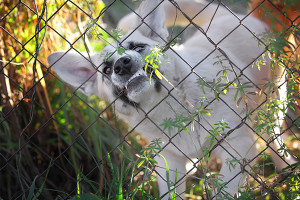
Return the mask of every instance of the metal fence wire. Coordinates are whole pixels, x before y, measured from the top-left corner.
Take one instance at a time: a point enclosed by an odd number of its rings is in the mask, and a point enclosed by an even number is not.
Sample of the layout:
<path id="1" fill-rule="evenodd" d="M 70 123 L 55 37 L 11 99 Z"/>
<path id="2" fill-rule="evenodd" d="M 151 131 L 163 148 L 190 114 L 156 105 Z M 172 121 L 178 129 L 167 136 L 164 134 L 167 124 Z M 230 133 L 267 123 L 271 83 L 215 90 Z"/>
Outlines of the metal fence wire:
<path id="1" fill-rule="evenodd" d="M 299 5 L 298 1 L 209 1 L 204 2 L 169 0 L 160 0 L 156 6 L 147 8 L 148 15 L 144 16 L 137 9 L 141 1 L 109 0 L 105 1 L 51 0 L 37 0 L 31 1 L 3 0 L 0 6 L 0 145 L 0 199 L 157 199 L 161 198 L 192 199 L 299 199 L 299 126 L 300 122 L 299 111 Z M 48 64 L 47 57 L 55 51 L 67 50 L 62 56 L 68 57 L 70 52 L 74 52 L 86 60 L 77 62 L 88 63 L 98 70 L 94 72 L 106 78 L 102 66 L 113 62 L 113 56 L 125 56 L 128 47 L 138 52 L 144 50 L 144 45 L 127 47 L 125 43 L 138 31 L 146 26 L 155 32 L 154 24 L 142 25 L 148 22 L 146 18 L 165 5 L 171 7 L 175 12 L 167 11 L 166 16 L 172 19 L 168 26 L 169 36 L 166 40 L 160 34 L 161 46 L 155 46 L 156 51 L 144 56 L 144 62 L 148 62 L 153 84 L 161 90 L 166 91 L 167 95 L 159 99 L 152 108 L 143 109 L 138 104 L 127 102 L 140 115 L 144 116 L 131 127 L 122 122 L 117 115 L 117 102 L 124 101 L 125 90 L 116 92 L 114 100 L 107 102 L 93 95 L 88 97 L 82 94 L 89 80 L 94 78 L 94 74 L 89 74 L 89 78 L 74 86 L 67 84 L 62 77 L 53 71 L 55 64 Z M 239 66 L 232 55 L 222 48 L 222 42 L 231 37 L 241 27 L 253 38 L 247 42 L 262 46 L 264 51 L 259 53 L 245 66 Z M 190 63 L 178 51 L 175 46 L 186 42 L 196 31 L 213 47 L 212 51 L 197 59 L 196 64 Z M 171 52 L 179 61 L 190 68 L 179 81 L 166 78 L 159 71 L 167 63 L 160 63 L 166 52 Z M 198 99 L 198 105 L 177 98 L 183 84 L 192 78 L 197 80 L 198 88 L 211 97 Z M 232 16 L 233 28 L 227 33 L 220 31 L 219 40 L 208 34 L 220 10 Z M 245 129 L 256 138 L 250 146 L 257 149 L 255 156 L 250 158 L 240 157 L 236 146 L 242 146 L 248 142 L 241 139 L 228 139 Z M 142 23 L 124 36 L 116 27 L 119 20 L 128 13 Z M 209 67 L 214 68 L 217 64 L 221 69 L 210 82 L 205 80 L 210 75 L 196 73 L 217 50 L 219 55 L 213 58 L 214 62 Z M 253 16 L 263 21 L 270 27 L 270 31 L 263 35 L 253 32 L 245 22 Z M 233 126 L 225 120 L 209 118 L 217 104 L 221 104 L 224 109 L 223 115 L 230 115 L 240 121 Z M 193 156 L 187 153 L 189 149 L 195 148 L 198 138 L 191 136 L 195 128 L 207 137 L 205 145 Z M 139 130 L 146 122 L 162 136 L 148 142 L 140 133 L 148 130 Z M 150 113 L 162 104 L 169 109 L 170 116 L 160 123 Z M 261 76 L 258 67 L 263 68 L 269 67 L 274 69 L 271 73 L 276 74 L 276 68 L 283 69 L 278 85 L 275 79 Z M 230 183 L 235 181 L 241 175 L 247 175 L 245 184 L 240 187 L 237 193 L 228 192 Z M 211 8 L 215 8 L 205 28 L 197 23 L 197 17 Z M 93 52 L 100 52 L 105 46 L 109 46 L 114 50 L 106 52 L 102 63 L 96 63 Z M 265 84 L 257 84 L 248 73 L 255 69 Z M 247 109 L 254 97 L 260 95 L 265 99 L 251 109 Z M 274 98 L 287 84 L 288 88 L 287 97 L 280 100 Z M 170 148 L 177 159 L 170 161 L 162 157 Z M 217 173 L 226 164 L 228 173 L 236 173 L 225 181 L 226 174 Z M 225 164 L 217 155 L 220 149 L 228 155 Z M 196 5 L 191 12 L 185 4 L 192 3 L 205 5 L 200 9 Z M 279 111 L 285 112 L 283 125 L 278 126 Z M 284 164 L 282 168 L 274 165 L 270 155 L 277 156 L 277 162 Z M 276 142 L 281 136 L 284 140 L 279 149 L 274 148 Z M 82 76 L 64 66 L 68 73 L 75 73 L 70 80 Z M 168 190 L 163 191 L 156 181 L 162 180 Z M 180 161 L 188 161 L 185 170 L 178 166 Z M 189 115 L 180 114 L 174 107 L 184 110 Z M 181 18 L 185 20 L 184 24 L 175 24 Z M 69 63 L 75 65 L 77 61 L 71 57 Z M 124 24 L 129 27 L 133 21 L 129 20 Z M 257 92 L 245 92 L 252 88 Z M 198 107 L 191 112 L 190 106 Z M 147 98 L 156 98 L 148 93 Z M 180 145 L 188 140 L 190 144 Z M 176 175 L 175 181 L 169 177 Z M 90 73 L 84 69 L 82 73 Z M 156 159 L 164 160 L 157 163 Z M 179 191 L 185 185 L 184 191 Z"/>

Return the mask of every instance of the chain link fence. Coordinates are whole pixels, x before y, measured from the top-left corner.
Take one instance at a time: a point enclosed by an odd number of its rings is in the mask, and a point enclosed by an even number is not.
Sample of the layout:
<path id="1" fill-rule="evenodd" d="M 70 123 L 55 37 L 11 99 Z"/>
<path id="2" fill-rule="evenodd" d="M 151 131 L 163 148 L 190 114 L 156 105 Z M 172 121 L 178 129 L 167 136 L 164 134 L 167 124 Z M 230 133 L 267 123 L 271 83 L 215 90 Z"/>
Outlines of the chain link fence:
<path id="1" fill-rule="evenodd" d="M 214 149 L 227 147 L 222 145 L 228 136 L 243 126 L 250 130 L 257 139 L 253 145 L 258 149 L 257 155 L 251 160 L 239 160 L 232 157 L 229 167 L 245 166 L 252 161 L 256 161 L 251 169 L 241 168 L 238 173 L 248 173 L 247 183 L 240 195 L 239 199 L 299 199 L 299 163 L 287 163 L 277 150 L 270 147 L 276 138 L 281 136 L 286 140 L 279 151 L 291 154 L 295 160 L 299 159 L 299 126 L 300 122 L 299 113 L 299 3 L 295 1 L 240 1 L 238 6 L 230 1 L 205 1 L 206 6 L 216 5 L 223 8 L 238 21 L 237 27 L 242 26 L 253 35 L 253 41 L 247 41 L 265 45 L 265 51 L 242 69 L 234 65 L 236 77 L 244 76 L 250 85 L 258 90 L 257 94 L 242 94 L 243 89 L 228 103 L 222 96 L 230 86 L 239 89 L 238 78 L 228 84 L 201 82 L 198 87 L 211 89 L 214 97 L 191 119 L 178 115 L 174 118 L 166 119 L 165 123 L 170 122 L 169 126 L 162 126 L 148 116 L 151 111 L 145 111 L 137 107 L 136 109 L 145 114 L 145 119 L 139 121 L 135 127 L 128 127 L 115 114 L 115 103 L 122 95 L 109 103 L 94 96 L 87 97 L 80 92 L 80 86 L 75 88 L 67 84 L 51 69 L 46 58 L 55 51 L 66 50 L 73 50 L 77 52 L 99 52 L 106 46 L 116 41 L 118 45 L 114 53 L 122 53 L 123 49 L 119 30 L 115 30 L 118 19 L 128 13 L 136 13 L 139 2 L 118 0 L 110 1 L 61 1 L 24 1 L 4 0 L 0 6 L 1 13 L 0 18 L 0 103 L 0 199 L 158 199 L 160 195 L 157 183 L 157 177 L 165 177 L 161 171 L 169 173 L 177 166 L 163 166 L 156 164 L 153 158 L 171 146 L 190 162 L 187 172 L 177 172 L 181 178 L 174 182 L 164 181 L 169 185 L 170 193 L 186 179 L 185 199 L 231 199 L 238 198 L 226 193 L 226 184 L 220 182 L 222 176 L 217 176 L 222 164 L 219 158 L 213 155 Z M 162 55 L 166 50 L 172 50 L 176 56 L 180 56 L 173 47 L 174 43 L 181 44 L 195 32 L 201 32 L 202 36 L 217 47 L 219 43 L 208 37 L 205 30 L 193 20 L 204 11 L 199 10 L 194 18 L 184 11 L 176 1 L 171 0 L 167 2 L 176 9 L 175 17 L 181 15 L 189 22 L 184 26 L 169 26 L 170 36 L 161 50 Z M 215 139 L 209 149 L 196 159 L 185 154 L 185 150 L 176 145 L 175 139 L 188 140 L 190 128 L 194 122 L 213 138 L 214 132 L 222 135 L 221 139 Z M 271 66 L 280 66 L 284 69 L 286 81 L 277 88 L 276 84 L 257 85 L 243 73 L 254 68 L 253 63 L 264 66 L 261 56 L 269 55 Z M 211 114 L 209 108 L 216 102 L 222 101 L 228 112 L 234 113 L 242 122 L 235 127 L 227 127 L 228 124 L 217 121 L 208 128 L 198 116 Z M 266 99 L 251 112 L 260 117 L 255 126 L 249 124 L 250 113 L 237 113 L 236 107 L 251 100 L 251 95 L 266 95 Z M 168 142 L 162 143 L 159 138 L 149 142 L 134 130 L 146 120 L 157 127 Z M 258 36 L 243 24 L 251 14 L 267 22 L 273 31 L 263 36 Z M 283 102 L 276 102 L 269 98 L 268 93 L 276 94 L 286 83 L 288 87 L 288 98 Z M 276 110 L 281 109 L 283 104 L 287 106 L 284 124 L 280 128 L 274 123 L 277 119 L 271 116 Z M 269 153 L 277 154 L 287 167 L 282 170 L 277 170 L 270 158 Z M 235 65 L 224 50 L 218 49 L 221 54 L 216 60 L 217 64 L 227 63 Z M 270 134 L 270 139 L 261 138 L 261 131 L 272 133 L 275 128 L 281 131 L 275 135 Z M 195 66 L 191 66 L 191 72 L 182 81 L 188 78 L 206 59 L 208 55 Z M 174 91 L 180 87 L 180 83 L 169 90 L 167 98 L 173 98 Z M 181 107 L 186 108 L 186 102 L 174 99 Z M 170 128 L 178 130 L 176 135 L 169 135 Z M 243 18 L 231 11 L 243 12 Z M 234 33 L 234 28 L 222 40 Z M 232 69 L 225 67 L 223 73 L 228 72 Z M 178 200 L 184 197 L 175 195 Z M 166 100 L 162 99 L 157 105 Z M 250 9 L 246 10 L 249 3 Z"/>

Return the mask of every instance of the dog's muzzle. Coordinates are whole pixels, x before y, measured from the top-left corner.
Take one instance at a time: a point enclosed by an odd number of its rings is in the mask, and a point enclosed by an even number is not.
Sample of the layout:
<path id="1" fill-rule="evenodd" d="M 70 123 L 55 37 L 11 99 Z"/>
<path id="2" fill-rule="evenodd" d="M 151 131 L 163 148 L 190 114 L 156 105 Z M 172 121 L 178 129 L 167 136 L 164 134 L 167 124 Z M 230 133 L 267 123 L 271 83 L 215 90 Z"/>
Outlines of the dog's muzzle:
<path id="1" fill-rule="evenodd" d="M 115 80 L 118 80 L 119 84 L 118 85 L 125 88 L 126 90 L 129 83 L 130 83 L 134 85 L 139 83 L 139 81 L 137 81 L 137 79 L 142 80 L 141 77 L 147 78 L 147 75 L 145 71 L 144 73 L 144 68 L 145 67 L 141 66 L 141 62 L 135 60 L 134 58 L 127 55 L 120 58 L 115 62 L 114 69 Z M 136 84 L 134 84 L 130 82 L 134 82 Z"/>
<path id="2" fill-rule="evenodd" d="M 151 72 L 152 67 L 148 67 L 147 72 L 145 72 L 145 68 L 141 61 L 138 61 L 128 55 L 125 55 L 117 60 L 114 65 L 113 70 L 114 76 L 113 81 L 117 87 L 116 88 L 116 94 L 121 95 L 121 99 L 127 102 L 134 102 L 133 94 L 138 94 L 146 88 L 150 83 L 150 75 L 152 75 L 152 79 L 154 84 L 155 89 L 158 91 L 160 90 L 160 85 L 155 74 Z"/>
<path id="3" fill-rule="evenodd" d="M 133 64 L 132 58 L 129 56 L 124 56 L 117 60 L 115 64 L 114 69 L 115 74 L 120 75 L 118 76 L 128 75 L 132 75 L 138 70 L 134 69 Z"/>

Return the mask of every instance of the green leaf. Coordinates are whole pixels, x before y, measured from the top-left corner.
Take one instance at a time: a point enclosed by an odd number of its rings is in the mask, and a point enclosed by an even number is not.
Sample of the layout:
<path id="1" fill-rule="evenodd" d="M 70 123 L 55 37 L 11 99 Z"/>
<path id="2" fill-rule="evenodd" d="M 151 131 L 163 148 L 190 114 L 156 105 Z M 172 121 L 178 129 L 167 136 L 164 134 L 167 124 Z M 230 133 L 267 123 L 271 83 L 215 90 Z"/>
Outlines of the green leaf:
<path id="1" fill-rule="evenodd" d="M 116 196 L 116 199 L 119 200 L 123 200 L 123 196 L 122 185 L 122 179 L 121 177 L 121 181 L 118 186 L 118 192 Z"/>
<path id="2" fill-rule="evenodd" d="M 123 55 L 125 53 L 125 49 L 121 48 L 118 48 L 117 51 L 119 55 Z"/>
<path id="3" fill-rule="evenodd" d="M 87 193 L 83 194 L 82 194 L 78 196 L 77 195 L 70 199 L 73 200 L 98 200 L 102 199 L 97 196 L 93 194 Z"/>
<path id="4" fill-rule="evenodd" d="M 265 123 L 263 123 L 261 124 L 256 127 L 256 131 L 260 131 L 268 124 Z"/>
<path id="5" fill-rule="evenodd" d="M 34 196 L 35 185 L 36 179 L 39 177 L 37 176 L 36 176 L 33 181 L 30 187 L 29 193 L 27 199 L 28 200 L 32 200 Z"/>
<path id="6" fill-rule="evenodd" d="M 267 135 L 270 135 L 271 133 L 271 127 L 269 126 L 267 126 Z"/>
<path id="7" fill-rule="evenodd" d="M 154 71 L 156 75 L 159 79 L 162 79 L 162 75 L 157 69 Z"/>
<path id="8" fill-rule="evenodd" d="M 142 160 L 137 166 L 137 168 L 140 168 L 141 166 L 141 164 L 142 166 L 145 161 L 146 160 Z"/>
<path id="9" fill-rule="evenodd" d="M 153 164 L 158 164 L 158 162 L 151 158 L 148 158 L 150 162 L 155 163 Z"/>
<path id="10" fill-rule="evenodd" d="M 170 183 L 170 178 L 169 173 L 170 173 L 167 160 L 165 158 L 163 155 L 159 154 L 159 156 L 163 158 L 165 162 L 166 166 L 166 174 L 167 184 L 170 191 L 171 186 Z"/>
<path id="11" fill-rule="evenodd" d="M 148 61 L 145 65 L 144 70 L 145 68 L 144 72 L 145 70 L 145 73 L 147 73 L 148 63 L 149 65 Z"/>
<path id="12" fill-rule="evenodd" d="M 189 133 L 189 130 L 183 125 L 182 124 L 182 128 L 185 132 Z"/>

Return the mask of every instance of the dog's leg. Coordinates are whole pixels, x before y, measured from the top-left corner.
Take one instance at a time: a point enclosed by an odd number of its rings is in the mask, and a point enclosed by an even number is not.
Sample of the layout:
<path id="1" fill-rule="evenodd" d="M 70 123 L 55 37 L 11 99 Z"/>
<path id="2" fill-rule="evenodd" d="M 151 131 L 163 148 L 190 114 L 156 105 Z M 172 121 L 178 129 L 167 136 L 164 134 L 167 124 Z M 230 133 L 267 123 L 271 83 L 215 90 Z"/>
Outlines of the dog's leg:
<path id="1" fill-rule="evenodd" d="M 282 136 L 280 135 L 282 131 L 281 130 L 279 127 L 275 127 L 274 130 L 274 136 L 276 139 L 272 142 L 269 145 L 270 148 L 268 150 L 273 161 L 277 171 L 279 172 L 280 171 L 288 166 L 297 162 L 290 153 L 289 153 L 284 150 L 286 147 L 284 146 L 284 142 Z M 283 116 L 280 116 L 283 118 L 277 121 L 280 127 L 284 128 L 285 122 L 284 124 Z M 269 140 L 268 136 L 265 136 L 265 140 L 267 141 Z"/>
<path id="2" fill-rule="evenodd" d="M 282 104 L 278 112 L 275 117 L 277 122 L 278 126 L 274 128 L 274 136 L 275 140 L 269 144 L 269 148 L 268 150 L 273 161 L 277 171 L 281 171 L 284 168 L 291 164 L 296 163 L 296 160 L 287 152 L 283 150 L 285 148 L 283 139 L 281 135 L 282 131 L 279 127 L 283 128 L 284 129 L 285 124 L 284 120 L 286 116 L 285 115 L 285 111 L 287 110 L 286 105 Z M 285 79 L 283 79 L 278 81 L 278 85 L 281 85 L 278 88 L 280 99 L 284 101 L 284 100 L 287 96 L 287 83 L 285 83 Z M 275 76 L 280 77 L 284 77 L 287 75 L 281 70 L 276 68 L 276 70 L 280 72 Z M 269 136 L 265 133 L 264 132 L 263 137 L 266 141 L 271 141 L 269 140 L 274 138 L 273 137 Z"/>
<path id="3" fill-rule="evenodd" d="M 253 137 L 246 132 L 248 128 L 241 127 L 234 138 L 228 140 L 221 143 L 221 146 L 217 147 L 215 154 L 220 158 L 222 162 L 222 166 L 218 177 L 220 181 L 214 182 L 216 183 L 227 184 L 222 190 L 224 194 L 228 193 L 233 196 L 239 192 L 239 188 L 245 185 L 246 181 L 246 178 L 248 174 L 245 170 L 249 171 L 249 166 L 245 164 L 254 158 L 257 153 L 254 143 Z M 214 185 L 213 188 L 215 188 L 213 196 L 218 193 L 217 188 L 221 186 Z"/>
<path id="4" fill-rule="evenodd" d="M 273 161 L 277 171 L 280 171 L 289 165 L 296 163 L 296 160 L 288 153 L 281 150 L 284 144 L 282 137 L 279 137 L 276 139 L 271 143 L 268 145 L 273 149 L 269 149 L 270 155 Z M 275 130 L 276 133 L 280 133 L 280 129 L 279 128 L 275 128 L 279 130 Z M 275 136 L 276 138 L 276 135 Z"/>
<path id="5" fill-rule="evenodd" d="M 181 156 L 175 155 L 172 153 L 168 153 L 163 152 L 164 158 L 160 157 L 156 157 L 156 161 L 158 162 L 158 166 L 156 168 L 158 185 L 159 187 L 160 196 L 164 198 L 161 199 L 168 199 L 172 197 L 174 193 L 174 187 L 176 190 L 176 199 L 184 199 L 184 194 L 186 186 L 185 185 L 185 178 L 181 179 L 185 174 L 186 172 L 185 166 L 186 162 L 185 163 L 185 158 Z M 166 170 L 166 161 L 169 168 L 169 171 Z M 178 182 L 179 180 L 179 183 L 175 183 Z"/>

